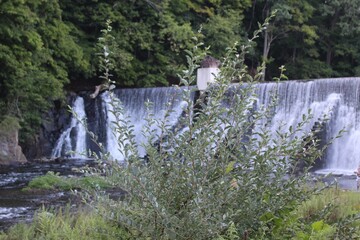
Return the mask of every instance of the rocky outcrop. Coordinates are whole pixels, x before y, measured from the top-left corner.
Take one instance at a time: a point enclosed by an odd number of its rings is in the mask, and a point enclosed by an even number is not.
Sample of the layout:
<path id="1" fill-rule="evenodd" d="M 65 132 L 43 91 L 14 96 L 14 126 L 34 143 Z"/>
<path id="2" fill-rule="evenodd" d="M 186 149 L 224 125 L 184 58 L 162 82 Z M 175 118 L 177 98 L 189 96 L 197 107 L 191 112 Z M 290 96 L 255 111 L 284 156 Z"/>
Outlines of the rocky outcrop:
<path id="1" fill-rule="evenodd" d="M 76 94 L 72 92 L 69 92 L 64 102 L 59 101 L 55 101 L 52 108 L 42 115 L 42 120 L 40 128 L 37 134 L 31 139 L 26 142 L 23 147 L 24 152 L 29 161 L 38 160 L 44 158 L 51 158 L 52 150 L 63 129 L 64 129 L 69 122 L 71 115 L 67 107 L 67 104 L 73 102 L 76 97 Z"/>
<path id="2" fill-rule="evenodd" d="M 0 124 L 0 165 L 8 165 L 13 164 L 26 163 L 27 159 L 23 153 L 21 148 L 18 143 L 18 124 L 16 118 L 6 117 Z"/>

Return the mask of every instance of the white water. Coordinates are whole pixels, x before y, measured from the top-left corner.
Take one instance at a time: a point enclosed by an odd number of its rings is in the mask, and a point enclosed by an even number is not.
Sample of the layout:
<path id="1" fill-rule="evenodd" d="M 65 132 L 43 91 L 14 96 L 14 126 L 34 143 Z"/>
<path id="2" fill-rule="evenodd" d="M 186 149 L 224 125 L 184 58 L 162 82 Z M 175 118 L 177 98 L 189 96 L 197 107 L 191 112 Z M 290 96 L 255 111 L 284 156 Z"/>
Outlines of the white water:
<path id="1" fill-rule="evenodd" d="M 111 157 L 111 158 L 122 161 L 124 158 L 123 150 L 121 146 L 119 146 L 118 142 L 121 141 L 121 142 L 125 142 L 124 140 L 116 130 L 116 125 L 113 123 L 116 122 L 116 118 L 114 114 L 112 113 L 114 110 L 113 106 L 111 103 L 111 99 L 108 92 L 105 92 L 105 93 L 101 95 L 102 103 L 103 110 L 105 111 L 106 121 L 106 144 L 105 142 L 106 150 L 110 153 Z M 119 99 L 114 96 L 115 101 L 119 101 Z M 124 118 L 121 114 L 120 118 L 124 119 Z"/>
<path id="2" fill-rule="evenodd" d="M 297 124 L 302 118 L 302 114 L 307 113 L 310 108 L 314 116 L 304 130 L 310 131 L 316 121 L 326 113 L 330 120 L 326 127 L 327 139 L 333 137 L 344 127 L 347 131 L 343 137 L 335 140 L 328 150 L 326 156 L 326 167 L 320 171 L 347 174 L 352 174 L 360 163 L 360 78 L 339 78 L 337 79 L 320 79 L 313 81 L 289 81 L 278 83 L 263 83 L 258 85 L 259 104 L 267 105 L 270 101 L 272 89 L 277 88 L 279 101 L 274 113 L 271 126 L 273 132 L 282 124 L 286 125 L 284 129 Z M 121 101 L 125 110 L 124 114 L 129 116 L 130 123 L 133 127 L 139 156 L 143 156 L 146 152 L 141 145 L 146 139 L 142 133 L 147 112 L 144 104 L 147 100 L 153 103 L 152 113 L 157 121 L 163 118 L 167 108 L 172 110 L 167 122 L 168 126 L 175 126 L 181 113 L 185 103 L 176 95 L 181 91 L 174 88 L 145 88 L 143 89 L 127 89 L 115 90 L 116 98 Z M 99 128 L 104 130 L 103 144 L 114 159 L 121 161 L 125 158 L 119 148 L 117 139 L 123 139 L 119 134 L 113 135 L 112 131 L 114 118 L 107 93 L 102 93 L 101 98 L 102 117 L 106 118 L 101 121 L 97 119 Z M 53 151 L 53 157 L 62 156 L 67 151 L 72 150 L 78 152 L 86 151 L 86 144 L 85 129 L 81 128 L 76 119 L 72 118 L 69 128 L 62 133 Z M 74 103 L 73 108 L 80 118 L 85 117 L 84 102 L 79 96 Z M 72 142 L 70 136 L 73 128 L 76 128 L 76 135 Z M 159 128 L 151 128 L 155 133 L 159 134 Z M 70 157 L 81 157 L 81 155 L 73 155 Z"/>
<path id="3" fill-rule="evenodd" d="M 182 113 L 186 103 L 180 99 L 180 91 L 173 88 L 145 88 L 143 89 L 136 89 L 120 90 L 116 91 L 115 101 L 121 101 L 123 106 L 125 115 L 133 129 L 133 134 L 135 138 L 137 154 L 143 157 L 146 153 L 142 145 L 148 141 L 148 138 L 143 134 L 144 128 L 147 123 L 145 119 L 148 114 L 152 114 L 154 121 L 162 121 L 165 117 L 168 111 L 169 115 L 166 119 L 166 125 L 170 127 L 174 126 Z M 116 118 L 112 112 L 114 107 L 110 104 L 110 98 L 108 92 L 101 95 L 103 104 L 103 108 L 106 112 L 107 119 L 106 120 L 107 127 L 106 136 L 106 149 L 114 159 L 122 161 L 124 160 L 123 147 L 118 144 L 118 138 L 124 144 L 128 143 L 128 141 L 116 131 L 114 132 Z M 150 131 L 144 131 L 147 133 L 151 132 L 155 136 L 160 134 L 160 130 L 158 126 L 151 126 Z M 150 102 L 154 105 L 148 110 L 145 105 L 146 102 Z M 118 117 L 123 120 L 126 118 L 122 115 Z"/>
<path id="4" fill-rule="evenodd" d="M 85 119 L 86 117 L 84 106 L 84 99 L 81 97 L 77 97 L 73 104 L 72 108 L 75 113 L 78 117 L 72 116 L 70 125 L 60 136 L 56 143 L 51 155 L 52 158 L 56 158 L 64 155 L 68 157 L 75 158 L 86 158 L 85 154 L 87 150 L 86 141 L 86 131 L 85 127 L 79 120 Z M 72 139 L 72 131 L 75 131 L 75 135 Z"/>
<path id="5" fill-rule="evenodd" d="M 4 207 L 0 207 L 0 220 L 8 219 L 12 219 L 23 215 L 27 212 L 29 208 L 27 207 L 21 207 L 15 208 L 17 207 L 12 208 Z"/>
<path id="6" fill-rule="evenodd" d="M 306 114 L 309 108 L 314 116 L 310 123 L 306 126 L 305 130 L 309 132 L 315 122 L 325 114 L 331 119 L 327 125 L 326 132 L 328 139 L 335 136 L 344 127 L 347 131 L 342 138 L 335 140 L 328 150 L 326 156 L 326 167 L 318 172 L 325 173 L 333 173 L 352 174 L 360 163 L 360 125 L 359 116 L 360 100 L 359 96 L 360 84 L 360 77 L 339 79 L 321 79 L 307 82 L 293 81 L 283 82 L 279 84 L 273 83 L 259 84 L 259 95 L 260 103 L 267 105 L 270 101 L 270 89 L 278 88 L 279 103 L 272 118 L 271 127 L 274 132 L 281 124 L 285 124 L 285 129 L 298 123 L 302 118 L 302 114 Z"/>

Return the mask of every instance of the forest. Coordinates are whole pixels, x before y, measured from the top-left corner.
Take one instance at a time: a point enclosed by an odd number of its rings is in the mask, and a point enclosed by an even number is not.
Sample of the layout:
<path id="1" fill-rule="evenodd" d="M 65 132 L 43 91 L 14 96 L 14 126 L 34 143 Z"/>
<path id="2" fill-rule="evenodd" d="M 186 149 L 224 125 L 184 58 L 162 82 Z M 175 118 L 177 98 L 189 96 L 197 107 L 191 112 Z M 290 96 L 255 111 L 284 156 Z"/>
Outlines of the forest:
<path id="1" fill-rule="evenodd" d="M 111 47 L 114 64 L 113 79 L 119 87 L 141 87 L 168 86 L 179 82 L 177 76 L 186 63 L 185 50 L 193 47 L 192 37 L 196 37 L 209 46 L 212 57 L 221 59 L 228 46 L 232 46 L 234 42 L 245 43 L 262 22 L 276 10 L 275 16 L 265 30 L 255 41 L 245 60 L 249 72 L 261 65 L 263 61 L 266 65 L 266 72 L 263 76 L 263 81 L 270 81 L 279 74 L 279 66 L 285 65 L 288 79 L 306 79 L 355 76 L 360 76 L 360 33 L 359 10 L 360 0 L 302 0 L 155 0 L 0 0 L 0 116 L 10 115 L 20 118 L 22 139 L 33 136 L 41 122 L 41 116 L 55 101 L 64 99 L 65 91 L 93 90 L 94 86 L 100 82 L 97 55 L 98 49 L 96 43 L 108 19 L 112 22 L 114 40 Z"/>

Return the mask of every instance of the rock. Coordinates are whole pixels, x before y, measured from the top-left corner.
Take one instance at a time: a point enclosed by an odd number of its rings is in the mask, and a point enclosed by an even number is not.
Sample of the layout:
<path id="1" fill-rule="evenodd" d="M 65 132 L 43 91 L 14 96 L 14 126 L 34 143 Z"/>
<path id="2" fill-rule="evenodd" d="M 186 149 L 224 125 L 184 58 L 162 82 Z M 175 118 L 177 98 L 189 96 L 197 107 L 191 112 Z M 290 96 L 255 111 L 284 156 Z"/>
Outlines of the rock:
<path id="1" fill-rule="evenodd" d="M 8 165 L 13 164 L 26 163 L 27 159 L 23 153 L 21 148 L 18 143 L 18 133 L 19 127 L 16 118 L 9 117 L 5 117 L 5 118 L 0 124 L 0 165 Z"/>
<path id="2" fill-rule="evenodd" d="M 63 130 L 69 122 L 70 117 L 71 119 L 71 114 L 68 110 L 67 103 L 71 103 L 76 97 L 76 93 L 69 92 L 65 102 L 58 101 L 54 101 L 53 106 L 46 112 L 42 116 L 42 120 L 40 128 L 36 135 L 33 136 L 32 139 L 28 139 L 23 145 L 23 149 L 24 153 L 29 161 L 38 161 L 45 160 L 46 157 L 51 162 L 55 160 L 51 159 L 52 150 Z"/>

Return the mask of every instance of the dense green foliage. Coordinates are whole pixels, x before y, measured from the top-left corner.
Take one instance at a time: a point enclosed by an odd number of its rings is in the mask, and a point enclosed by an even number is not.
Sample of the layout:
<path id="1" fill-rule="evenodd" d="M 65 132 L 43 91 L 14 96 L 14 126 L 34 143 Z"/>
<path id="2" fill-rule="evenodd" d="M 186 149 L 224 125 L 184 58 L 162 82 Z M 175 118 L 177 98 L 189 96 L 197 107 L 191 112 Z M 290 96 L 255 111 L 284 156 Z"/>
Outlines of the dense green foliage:
<path id="1" fill-rule="evenodd" d="M 22 133 L 33 134 L 39 124 L 41 113 L 46 110 L 52 100 L 62 98 L 64 86 L 74 90 L 91 89 L 101 81 L 98 77 L 98 64 L 94 53 L 98 36 L 107 19 L 113 20 L 113 34 L 116 39 L 113 55 L 115 61 L 114 78 L 118 86 L 144 87 L 166 85 L 180 82 L 176 75 L 186 62 L 184 50 L 192 47 L 191 37 L 196 36 L 211 47 L 211 54 L 219 59 L 223 55 L 226 47 L 232 45 L 235 41 L 244 42 L 250 33 L 274 10 L 278 10 L 277 15 L 264 33 L 254 42 L 252 50 L 245 61 L 251 71 L 264 61 L 268 64 L 263 76 L 263 80 L 270 80 L 279 73 L 277 66 L 287 65 L 289 79 L 300 79 L 345 76 L 356 76 L 360 74 L 359 59 L 360 49 L 359 45 L 358 0 L 315 1 L 311 0 L 298 1 L 292 0 L 259 0 L 255 1 L 245 0 L 181 0 L 177 1 L 165 0 L 134 0 L 128 1 L 110 0 L 53 0 L 49 1 L 33 0 L 2 0 L 0 4 L 0 115 L 14 115 L 21 119 Z"/>
<path id="2" fill-rule="evenodd" d="M 1 116 L 8 114 L 16 116 L 22 120 L 23 131 L 32 134 L 34 133 L 32 127 L 38 126 L 41 120 L 40 116 L 41 112 L 46 110 L 49 105 L 51 100 L 60 99 L 63 95 L 63 85 L 69 82 L 69 75 L 74 73 L 83 71 L 87 65 L 83 58 L 82 50 L 76 43 L 71 35 L 69 26 L 63 23 L 61 19 L 61 10 L 57 1 L 11 1 L 0 1 L 0 60 L 1 70 L 0 74 L 1 108 Z"/>

